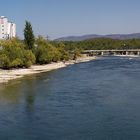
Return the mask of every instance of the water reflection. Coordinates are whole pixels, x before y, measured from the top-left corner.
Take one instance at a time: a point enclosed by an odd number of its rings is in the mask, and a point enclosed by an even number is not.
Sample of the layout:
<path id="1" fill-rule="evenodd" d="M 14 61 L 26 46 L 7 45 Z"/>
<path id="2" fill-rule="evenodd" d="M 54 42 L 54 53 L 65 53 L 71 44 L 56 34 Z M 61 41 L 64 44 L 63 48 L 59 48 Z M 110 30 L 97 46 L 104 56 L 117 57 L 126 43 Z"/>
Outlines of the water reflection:
<path id="1" fill-rule="evenodd" d="M 20 93 L 21 87 L 20 89 L 20 85 L 19 83 L 17 87 L 16 83 L 15 85 L 10 83 L 6 84 L 4 84 L 0 85 L 0 103 L 4 103 L 2 102 L 6 103 L 10 103 L 17 104 L 19 103 L 21 98 L 19 97 L 21 96 Z"/>
<path id="2" fill-rule="evenodd" d="M 26 111 L 33 111 L 34 109 L 34 105 L 36 96 L 35 87 L 35 83 L 36 79 L 32 80 L 28 80 L 26 83 L 26 88 L 27 86 L 25 97 L 26 103 L 25 107 L 26 105 Z"/>
<path id="3" fill-rule="evenodd" d="M 24 98 L 25 99 L 25 103 L 26 101 L 28 107 L 34 106 L 33 105 L 35 101 L 35 97 L 36 91 L 35 93 L 36 88 L 35 87 L 36 81 L 38 76 L 36 75 L 34 75 L 32 76 L 22 78 L 22 82 L 21 83 L 21 79 L 13 80 L 8 83 L 5 84 L 1 84 L 0 87 L 0 103 L 4 102 L 5 104 L 8 103 L 19 104 L 23 102 L 24 102 Z"/>

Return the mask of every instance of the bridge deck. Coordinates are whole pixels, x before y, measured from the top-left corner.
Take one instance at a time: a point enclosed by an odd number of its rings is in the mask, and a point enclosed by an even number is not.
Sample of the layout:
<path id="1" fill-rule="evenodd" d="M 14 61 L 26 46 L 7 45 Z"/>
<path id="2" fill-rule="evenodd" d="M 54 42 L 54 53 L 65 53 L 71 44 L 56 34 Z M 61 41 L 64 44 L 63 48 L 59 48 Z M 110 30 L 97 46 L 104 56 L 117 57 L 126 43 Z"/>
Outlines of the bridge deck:
<path id="1" fill-rule="evenodd" d="M 87 53 L 94 52 L 140 52 L 140 49 L 127 49 L 123 50 L 88 50 L 82 51 L 86 53 L 87 51 Z"/>

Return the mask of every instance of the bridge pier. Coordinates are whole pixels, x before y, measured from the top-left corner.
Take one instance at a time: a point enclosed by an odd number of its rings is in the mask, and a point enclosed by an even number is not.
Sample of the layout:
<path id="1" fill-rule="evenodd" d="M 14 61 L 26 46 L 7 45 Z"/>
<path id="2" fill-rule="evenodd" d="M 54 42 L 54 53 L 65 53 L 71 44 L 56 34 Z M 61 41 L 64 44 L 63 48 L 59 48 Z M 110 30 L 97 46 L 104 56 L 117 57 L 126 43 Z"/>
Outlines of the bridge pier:
<path id="1" fill-rule="evenodd" d="M 126 55 L 129 55 L 129 53 L 130 52 L 126 51 Z"/>
<path id="2" fill-rule="evenodd" d="M 118 54 L 115 52 L 113 52 L 114 57 L 116 55 Z"/>

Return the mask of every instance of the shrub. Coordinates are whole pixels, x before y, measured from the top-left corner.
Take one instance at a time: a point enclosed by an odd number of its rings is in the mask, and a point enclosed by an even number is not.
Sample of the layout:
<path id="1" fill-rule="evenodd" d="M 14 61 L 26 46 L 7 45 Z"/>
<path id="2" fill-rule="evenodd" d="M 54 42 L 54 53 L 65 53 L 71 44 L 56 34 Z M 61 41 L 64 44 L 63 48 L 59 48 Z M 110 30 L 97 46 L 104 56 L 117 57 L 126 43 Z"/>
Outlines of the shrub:
<path id="1" fill-rule="evenodd" d="M 1 51 L 0 52 L 0 67 L 3 68 L 12 68 L 27 67 L 31 66 L 34 62 L 35 64 L 35 57 L 33 53 L 31 52 L 33 51 L 27 50 L 26 51 L 25 46 L 23 42 L 19 40 L 14 38 L 14 39 L 3 41 L 2 40 L 1 44 L 3 47 Z"/>
<path id="2" fill-rule="evenodd" d="M 10 64 L 10 61 L 6 54 L 1 54 L 0 57 L 0 67 L 3 68 L 9 68 Z"/>
<path id="3" fill-rule="evenodd" d="M 23 65 L 24 65 L 22 60 L 19 58 L 14 59 L 10 64 L 10 67 L 14 68 L 23 67 Z"/>

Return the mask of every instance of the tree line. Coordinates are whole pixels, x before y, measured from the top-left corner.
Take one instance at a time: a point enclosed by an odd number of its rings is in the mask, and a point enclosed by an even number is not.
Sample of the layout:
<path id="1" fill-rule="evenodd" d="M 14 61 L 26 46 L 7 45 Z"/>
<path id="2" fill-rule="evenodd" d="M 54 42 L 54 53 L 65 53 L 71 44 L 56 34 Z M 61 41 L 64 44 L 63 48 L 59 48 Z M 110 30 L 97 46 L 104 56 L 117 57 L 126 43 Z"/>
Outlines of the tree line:
<path id="1" fill-rule="evenodd" d="M 22 40 L 18 38 L 14 38 L 7 40 L 0 40 L 0 68 L 6 69 L 17 68 L 27 68 L 34 64 L 40 64 L 40 65 L 44 64 L 48 64 L 52 62 L 65 61 L 69 60 L 70 59 L 75 60 L 79 57 L 82 50 L 89 50 L 94 49 L 98 50 L 103 49 L 140 49 L 140 40 L 138 39 L 123 40 L 119 40 L 104 38 L 93 39 L 81 41 L 74 41 L 76 42 L 68 41 L 60 41 L 62 42 L 56 41 L 51 41 L 39 35 L 36 39 L 33 32 L 32 26 L 30 22 L 26 21 L 24 31 L 24 40 Z"/>
<path id="2" fill-rule="evenodd" d="M 31 66 L 33 64 L 47 64 L 52 62 L 65 61 L 72 59 L 70 54 L 69 51 L 65 50 L 65 48 L 64 44 L 60 42 L 56 43 L 49 41 L 41 36 L 35 38 L 33 31 L 32 26 L 30 22 L 26 21 L 24 32 L 24 40 L 20 40 L 19 38 L 14 38 L 7 40 L 0 40 L 0 68 L 6 69 L 17 68 L 23 68 L 23 67 L 27 68 Z"/>
<path id="3" fill-rule="evenodd" d="M 81 41 L 74 41 L 76 42 L 70 41 L 65 41 L 63 42 L 67 50 L 75 50 L 73 49 L 77 48 L 81 50 L 99 50 L 103 49 L 101 50 L 112 49 L 140 49 L 140 39 L 135 39 L 121 40 L 106 38 L 95 38 L 97 39 L 92 39 Z"/>

